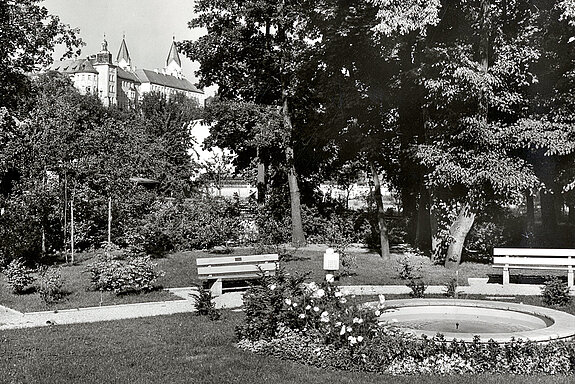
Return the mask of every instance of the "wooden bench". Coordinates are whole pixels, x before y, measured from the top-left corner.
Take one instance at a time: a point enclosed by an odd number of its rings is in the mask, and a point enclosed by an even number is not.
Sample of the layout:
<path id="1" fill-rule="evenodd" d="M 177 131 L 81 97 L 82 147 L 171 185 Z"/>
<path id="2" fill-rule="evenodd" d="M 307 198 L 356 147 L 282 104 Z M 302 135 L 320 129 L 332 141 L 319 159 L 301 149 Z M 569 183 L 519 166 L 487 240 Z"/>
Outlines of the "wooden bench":
<path id="1" fill-rule="evenodd" d="M 262 275 L 271 276 L 275 275 L 279 258 L 279 254 L 263 254 L 261 255 L 237 256 L 232 256 L 205 258 L 198 258 L 196 262 L 198 270 L 198 276 L 200 280 L 207 280 L 211 285 L 210 290 L 214 296 L 218 296 L 222 294 L 223 287 L 222 280 L 234 280 L 239 281 L 255 279 Z"/>
<path id="2" fill-rule="evenodd" d="M 574 282 L 575 249 L 553 249 L 531 248 L 494 248 L 493 255 L 494 253 L 493 264 L 494 267 L 503 268 L 503 285 L 509 284 L 509 269 L 536 269 L 559 270 L 566 270 L 568 278 L 568 286 L 573 288 Z"/>

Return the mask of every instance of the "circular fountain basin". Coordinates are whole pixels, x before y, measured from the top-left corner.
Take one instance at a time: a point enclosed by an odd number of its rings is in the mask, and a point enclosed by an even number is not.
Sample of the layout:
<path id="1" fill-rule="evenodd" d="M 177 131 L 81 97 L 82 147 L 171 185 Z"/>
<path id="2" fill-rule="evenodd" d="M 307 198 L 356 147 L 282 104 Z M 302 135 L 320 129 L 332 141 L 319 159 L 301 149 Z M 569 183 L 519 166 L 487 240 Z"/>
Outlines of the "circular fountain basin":
<path id="1" fill-rule="evenodd" d="M 444 334 L 446 341 L 455 339 L 470 342 L 478 335 L 481 342 L 486 342 L 491 339 L 497 342 L 507 342 L 513 339 L 520 339 L 541 342 L 575 337 L 575 316 L 564 312 L 542 307 L 513 303 L 477 300 L 437 299 L 409 299 L 387 301 L 378 321 L 391 325 L 409 333 L 419 336 L 424 335 L 432 337 L 439 333 Z"/>

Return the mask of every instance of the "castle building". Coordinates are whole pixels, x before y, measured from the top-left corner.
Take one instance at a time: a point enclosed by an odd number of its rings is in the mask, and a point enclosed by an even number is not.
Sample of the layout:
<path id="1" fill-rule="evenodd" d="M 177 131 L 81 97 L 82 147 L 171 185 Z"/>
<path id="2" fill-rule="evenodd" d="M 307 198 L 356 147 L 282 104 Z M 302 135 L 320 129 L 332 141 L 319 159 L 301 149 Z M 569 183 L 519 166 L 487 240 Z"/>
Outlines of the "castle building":
<path id="1" fill-rule="evenodd" d="M 85 59 L 67 60 L 56 62 L 48 69 L 69 75 L 75 87 L 83 94 L 96 94 L 106 106 L 116 106 L 122 109 L 132 108 L 139 103 L 139 99 L 147 92 L 158 92 L 170 98 L 177 94 L 181 94 L 198 102 L 201 107 L 205 102 L 205 94 L 182 75 L 181 62 L 175 41 L 171 45 L 166 62 L 166 67 L 162 70 L 137 69 L 133 66 L 126 43 L 123 37 L 115 62 L 108 50 L 108 42 L 104 39 L 100 52 Z"/>

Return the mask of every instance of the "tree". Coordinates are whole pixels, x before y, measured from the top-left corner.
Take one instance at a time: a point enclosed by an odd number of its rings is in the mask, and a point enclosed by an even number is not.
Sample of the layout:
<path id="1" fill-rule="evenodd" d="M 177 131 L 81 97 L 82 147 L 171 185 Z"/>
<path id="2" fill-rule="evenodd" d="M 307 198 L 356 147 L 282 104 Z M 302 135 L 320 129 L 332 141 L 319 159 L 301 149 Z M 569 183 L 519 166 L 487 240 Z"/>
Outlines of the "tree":
<path id="1" fill-rule="evenodd" d="M 187 98 L 181 94 L 177 94 L 173 97 L 168 99 L 165 95 L 155 92 L 143 95 L 138 111 L 140 115 L 135 124 L 140 124 L 147 139 L 146 145 L 155 152 L 148 153 L 150 164 L 145 176 L 159 181 L 161 191 L 169 196 L 178 197 L 191 196 L 191 180 L 197 168 L 197 164 L 193 163 L 190 153 L 193 144 L 190 132 L 190 125 L 192 121 L 200 118 L 202 112 L 197 102 Z"/>
<path id="2" fill-rule="evenodd" d="M 56 44 L 65 44 L 67 48 L 65 56 L 69 56 L 80 53 L 78 47 L 84 43 L 77 36 L 79 31 L 61 23 L 57 16 L 49 14 L 47 9 L 39 4 L 42 0 L 5 0 L 0 3 L 0 24 L 2 28 L 0 32 L 0 46 L 3 53 L 0 58 L 0 106 L 15 109 L 20 97 L 28 91 L 29 81 L 26 74 L 34 70 L 51 63 L 53 50 Z"/>
<path id="3" fill-rule="evenodd" d="M 189 56 L 201 62 L 199 73 L 202 85 L 218 84 L 221 98 L 228 100 L 240 100 L 278 107 L 281 113 L 283 130 L 286 139 L 283 143 L 284 162 L 289 186 L 292 224 L 292 242 L 299 245 L 306 243 L 301 220 L 300 195 L 298 177 L 296 166 L 299 154 L 296 150 L 296 141 L 306 115 L 300 99 L 307 98 L 301 90 L 310 88 L 304 86 L 304 74 L 319 63 L 310 59 L 316 36 L 307 13 L 314 8 L 307 1 L 284 2 L 258 1 L 216 3 L 209 1 L 200 1 L 195 5 L 198 16 L 190 22 L 190 27 L 205 27 L 209 33 L 195 42 L 184 42 L 180 47 Z"/>

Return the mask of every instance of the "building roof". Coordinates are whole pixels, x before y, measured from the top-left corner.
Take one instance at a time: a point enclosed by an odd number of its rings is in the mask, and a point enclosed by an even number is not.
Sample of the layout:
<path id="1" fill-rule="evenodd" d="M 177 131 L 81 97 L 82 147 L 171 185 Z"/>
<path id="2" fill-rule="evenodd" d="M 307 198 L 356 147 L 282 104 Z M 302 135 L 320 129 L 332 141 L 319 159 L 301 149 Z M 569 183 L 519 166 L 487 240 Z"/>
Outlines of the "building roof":
<path id="1" fill-rule="evenodd" d="M 88 73 L 99 74 L 92 65 L 89 60 L 85 59 L 77 59 L 75 60 L 66 60 L 60 61 L 53 63 L 49 69 L 52 70 L 68 74 L 83 73 Z"/>
<path id="2" fill-rule="evenodd" d="M 136 75 L 135 73 L 127 71 L 119 67 L 117 69 L 117 76 L 122 79 L 131 81 L 137 83 L 141 83 L 139 79 Z"/>
<path id="3" fill-rule="evenodd" d="M 142 84 L 143 83 L 150 83 L 164 86 L 181 90 L 193 92 L 203 94 L 203 90 L 200 90 L 186 79 L 180 78 L 150 70 L 143 69 L 139 69 L 134 72 Z"/>
<path id="4" fill-rule="evenodd" d="M 181 66 L 181 62 L 177 48 L 176 44 L 174 39 L 170 48 L 170 49 L 166 63 L 167 67 L 173 60 L 177 63 L 180 68 Z"/>
<path id="5" fill-rule="evenodd" d="M 116 60 L 118 63 L 123 59 L 128 63 L 130 63 L 130 57 L 125 40 L 123 37 L 121 44 Z"/>

